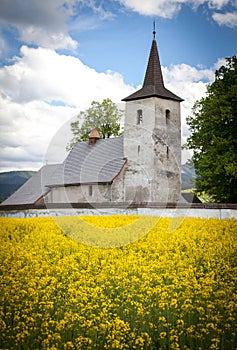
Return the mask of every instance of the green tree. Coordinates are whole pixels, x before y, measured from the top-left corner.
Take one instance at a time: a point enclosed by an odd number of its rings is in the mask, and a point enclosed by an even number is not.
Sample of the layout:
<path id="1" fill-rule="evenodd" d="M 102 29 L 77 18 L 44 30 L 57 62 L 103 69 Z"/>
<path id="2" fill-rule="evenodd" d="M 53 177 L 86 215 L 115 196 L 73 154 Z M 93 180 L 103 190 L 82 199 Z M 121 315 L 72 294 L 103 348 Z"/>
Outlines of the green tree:
<path id="1" fill-rule="evenodd" d="M 215 202 L 232 203 L 237 203 L 237 57 L 235 56 L 226 59 L 226 64 L 216 71 L 215 76 L 215 81 L 207 87 L 207 93 L 205 97 L 195 103 L 193 109 L 193 115 L 188 117 L 187 122 L 191 131 L 191 136 L 187 138 L 186 148 L 193 150 L 193 155 L 192 159 L 197 175 L 196 183 L 197 193 L 204 192 L 212 197 Z"/>
<path id="2" fill-rule="evenodd" d="M 97 129 L 100 134 L 101 138 L 108 138 L 112 136 L 118 136 L 121 134 L 120 125 L 120 121 L 122 117 L 123 113 L 117 106 L 117 105 L 108 98 L 101 102 L 93 101 L 90 108 L 85 111 L 81 111 L 77 117 L 77 121 L 71 123 L 71 129 L 74 136 L 72 140 L 67 144 L 67 150 L 71 149 L 75 143 L 88 140 L 90 131 L 95 128 Z"/>

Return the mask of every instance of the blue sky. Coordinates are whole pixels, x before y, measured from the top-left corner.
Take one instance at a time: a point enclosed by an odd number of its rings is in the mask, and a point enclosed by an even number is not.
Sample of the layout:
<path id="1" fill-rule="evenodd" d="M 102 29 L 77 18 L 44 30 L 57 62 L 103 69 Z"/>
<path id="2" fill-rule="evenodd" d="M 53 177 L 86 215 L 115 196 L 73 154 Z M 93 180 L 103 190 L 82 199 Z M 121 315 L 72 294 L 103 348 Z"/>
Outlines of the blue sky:
<path id="1" fill-rule="evenodd" d="M 152 39 L 153 19 L 156 21 L 156 36 L 165 83 L 170 90 L 185 99 L 182 105 L 182 134 L 184 143 L 189 132 L 185 121 L 195 101 L 205 95 L 206 85 L 214 80 L 214 72 L 225 62 L 225 57 L 235 56 L 237 49 L 237 1 L 221 0 L 119 0 L 87 0 L 54 0 L 41 2 L 37 0 L 11 0 L 11 7 L 8 0 L 0 0 L 0 111 L 1 133 L 0 147 L 1 157 L 0 171 L 19 169 L 38 169 L 43 163 L 52 161 L 56 154 L 61 154 L 61 161 L 65 155 L 63 151 L 54 151 L 64 148 L 70 136 L 70 120 L 81 111 L 89 106 L 92 100 L 100 100 L 109 97 L 123 108 L 120 100 L 135 90 L 142 84 Z"/>

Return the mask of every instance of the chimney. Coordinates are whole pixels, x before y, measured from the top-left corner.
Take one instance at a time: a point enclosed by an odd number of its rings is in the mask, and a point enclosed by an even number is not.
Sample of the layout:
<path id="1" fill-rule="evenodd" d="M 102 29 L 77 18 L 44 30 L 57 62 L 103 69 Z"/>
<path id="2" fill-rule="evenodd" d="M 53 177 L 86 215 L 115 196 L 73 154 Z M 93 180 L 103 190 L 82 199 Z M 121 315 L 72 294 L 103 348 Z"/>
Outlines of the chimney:
<path id="1" fill-rule="evenodd" d="M 100 136 L 99 133 L 97 129 L 94 129 L 90 131 L 89 138 L 89 145 L 94 145 L 99 138 L 100 140 Z"/>

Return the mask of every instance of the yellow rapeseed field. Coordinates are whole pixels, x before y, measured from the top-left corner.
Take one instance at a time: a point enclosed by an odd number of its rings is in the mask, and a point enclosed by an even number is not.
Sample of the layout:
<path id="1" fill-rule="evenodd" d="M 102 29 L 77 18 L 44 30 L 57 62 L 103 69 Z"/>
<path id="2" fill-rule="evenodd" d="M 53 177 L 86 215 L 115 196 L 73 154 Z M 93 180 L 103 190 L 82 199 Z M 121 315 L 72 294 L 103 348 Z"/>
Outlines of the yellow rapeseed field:
<path id="1" fill-rule="evenodd" d="M 200 219 L 188 218 L 179 221 L 178 226 L 169 218 L 119 216 L 75 217 L 22 219 L 0 218 L 1 243 L 0 258 L 1 297 L 0 310 L 0 349 L 18 350 L 43 349 L 155 349 L 164 350 L 168 349 L 199 350 L 214 349 L 237 350 L 237 220 Z"/>

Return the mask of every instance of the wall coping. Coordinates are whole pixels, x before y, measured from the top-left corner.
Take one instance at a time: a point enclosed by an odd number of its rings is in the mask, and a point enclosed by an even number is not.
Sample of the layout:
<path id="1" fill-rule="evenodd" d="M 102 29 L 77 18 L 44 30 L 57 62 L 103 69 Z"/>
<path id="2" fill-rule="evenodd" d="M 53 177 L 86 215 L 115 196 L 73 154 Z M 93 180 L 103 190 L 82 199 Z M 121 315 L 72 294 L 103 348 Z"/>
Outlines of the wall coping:
<path id="1" fill-rule="evenodd" d="M 76 216 L 89 215 L 93 216 L 97 215 L 142 215 L 173 218 L 182 217 L 214 218 L 221 219 L 228 219 L 232 218 L 237 219 L 237 204 L 233 204 L 229 205 L 225 204 L 201 204 L 177 205 L 170 206 L 166 205 L 152 206 L 150 204 L 146 206 L 136 205 L 124 206 L 124 202 L 121 206 L 116 205 L 112 206 L 99 206 L 93 207 L 92 204 L 86 206 L 68 205 L 48 206 L 48 209 L 44 206 L 8 206 L 6 211 L 4 206 L 0 206 L 0 216 L 5 217 L 14 217 L 23 218 L 51 216 Z"/>
<path id="2" fill-rule="evenodd" d="M 175 203 L 169 203 L 147 202 L 143 202 L 139 203 L 133 202 L 102 202 L 98 203 L 59 203 L 37 204 L 9 205 L 4 205 L 0 204 L 0 211 L 23 210 L 37 209 L 41 210 L 46 209 L 88 209 L 113 208 L 132 209 L 143 208 L 162 209 L 167 208 L 174 209 L 186 209 L 190 208 L 195 209 L 233 209 L 237 210 L 237 203 Z"/>

